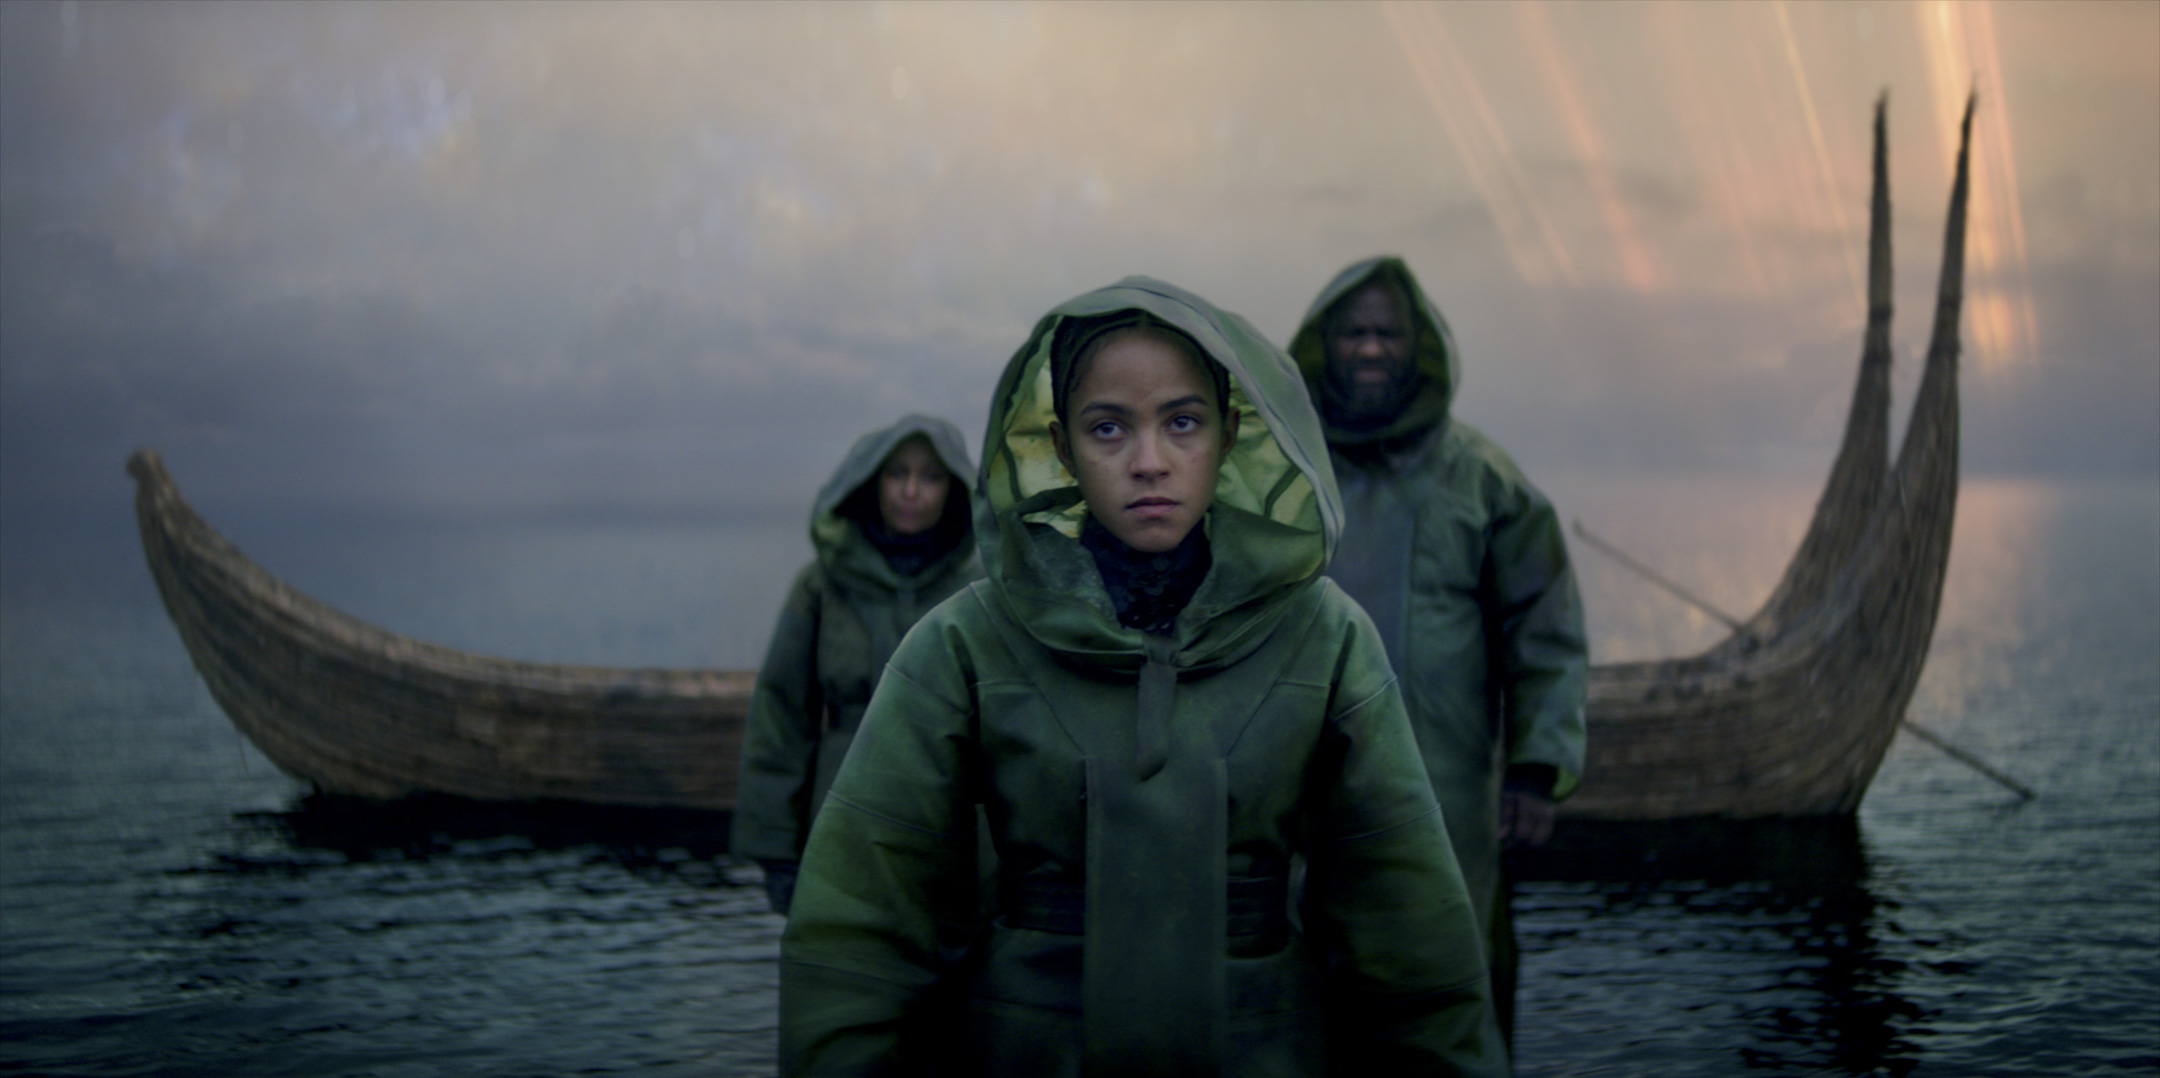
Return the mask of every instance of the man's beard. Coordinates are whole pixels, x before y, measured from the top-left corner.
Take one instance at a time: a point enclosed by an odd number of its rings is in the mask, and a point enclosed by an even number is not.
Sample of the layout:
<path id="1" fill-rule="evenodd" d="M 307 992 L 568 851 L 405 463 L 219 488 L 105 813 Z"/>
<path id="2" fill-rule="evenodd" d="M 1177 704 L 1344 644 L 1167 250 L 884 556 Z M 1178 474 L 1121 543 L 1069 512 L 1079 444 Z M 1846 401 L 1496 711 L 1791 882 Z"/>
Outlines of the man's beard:
<path id="1" fill-rule="evenodd" d="M 1382 383 L 1360 383 L 1331 371 L 1322 381 L 1322 411 L 1329 424 L 1345 430 L 1364 432 L 1380 429 L 1394 422 L 1418 396 L 1424 384 L 1423 374 L 1412 364 L 1405 364 L 1393 377 Z"/>

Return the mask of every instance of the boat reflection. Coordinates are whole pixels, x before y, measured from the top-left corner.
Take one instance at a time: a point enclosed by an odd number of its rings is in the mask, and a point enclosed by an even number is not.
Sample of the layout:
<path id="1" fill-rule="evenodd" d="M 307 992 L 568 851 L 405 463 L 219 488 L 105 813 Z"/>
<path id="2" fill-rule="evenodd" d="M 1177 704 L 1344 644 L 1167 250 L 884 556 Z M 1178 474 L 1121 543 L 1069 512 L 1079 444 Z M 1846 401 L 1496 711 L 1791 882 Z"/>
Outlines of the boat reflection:
<path id="1" fill-rule="evenodd" d="M 1880 897 L 1856 818 L 1831 816 L 1737 821 L 1690 819 L 1648 822 L 1561 820 L 1550 846 L 1509 855 L 1523 968 L 1517 1023 L 1518 1072 L 1528 1076 L 1640 1074 L 1706 1078 L 1744 1069 L 1858 1075 L 1904 1075 L 1920 1065 L 1920 1042 L 1936 1015 L 1901 989 L 1926 973 L 1960 975 L 1950 962 L 1909 969 L 1915 949 L 1930 946 L 1897 925 L 1898 906 Z M 762 907 L 751 878 L 725 859 L 726 814 L 675 810 L 601 809 L 575 804 L 493 804 L 438 797 L 381 802 L 316 795 L 241 819 L 255 840 L 239 842 L 200 873 L 230 881 L 275 879 L 273 888 L 224 889 L 202 916 L 203 934 L 234 935 L 233 925 L 274 922 L 296 883 L 337 907 L 367 895 L 350 916 L 378 919 L 438 892 L 459 896 L 454 907 L 513 882 L 568 897 L 523 915 L 637 924 L 657 916 L 654 902 L 685 885 L 704 895 L 726 895 L 730 916 L 706 926 L 744 950 L 736 959 L 767 970 L 773 927 L 762 917 L 735 922 Z M 431 906 L 410 918 L 442 916 Z"/>
<path id="2" fill-rule="evenodd" d="M 724 811 L 598 806 L 567 802 L 494 803 L 431 795 L 387 801 L 315 794 L 299 798 L 286 810 L 246 814 L 243 819 L 271 839 L 267 848 L 224 855 L 224 869 L 272 871 L 315 864 L 477 858 L 584 849 L 633 871 L 652 870 L 678 875 L 685 871 L 719 871 L 715 863 L 726 851 L 730 814 Z"/>
<path id="3" fill-rule="evenodd" d="M 1900 936 L 1895 907 L 1870 889 L 1870 862 L 1854 816 L 1737 820 L 1697 819 L 1643 822 L 1563 820 L 1549 847 L 1509 855 L 1517 889 L 1516 926 L 1525 959 L 1517 1034 L 1526 1074 L 1635 1073 L 1693 1040 L 1682 1056 L 1716 1060 L 1714 1040 L 1724 1040 L 1724 1067 L 1848 1074 L 1905 1074 L 1920 1062 L 1913 1035 L 1932 1015 L 1899 992 L 1908 964 L 1885 954 L 1884 938 Z M 1564 1012 L 1575 1034 L 1567 1043 L 1538 1041 L 1539 1013 Z M 1581 1038 L 1585 1011 L 1608 1010 L 1613 1041 L 1592 1045 Z M 1574 987 L 1602 985 L 1608 995 L 1617 975 L 1638 986 L 1624 1003 L 1597 999 Z"/>

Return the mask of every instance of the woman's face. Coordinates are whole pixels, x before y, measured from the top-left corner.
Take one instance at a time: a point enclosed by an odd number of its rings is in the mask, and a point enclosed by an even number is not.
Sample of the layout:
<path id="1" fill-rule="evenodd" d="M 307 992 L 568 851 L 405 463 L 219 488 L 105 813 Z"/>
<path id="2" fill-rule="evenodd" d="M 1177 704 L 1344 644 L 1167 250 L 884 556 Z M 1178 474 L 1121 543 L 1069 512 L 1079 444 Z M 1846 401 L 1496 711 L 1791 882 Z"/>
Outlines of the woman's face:
<path id="1" fill-rule="evenodd" d="M 879 509 L 886 528 L 899 535 L 915 535 L 933 528 L 941 518 L 950 486 L 950 474 L 927 442 L 920 438 L 909 438 L 894 450 L 882 465 L 878 478 Z"/>
<path id="2" fill-rule="evenodd" d="M 1095 352 L 1069 397 L 1069 415 L 1052 424 L 1053 439 L 1062 462 L 1075 477 L 1092 516 L 1121 541 L 1137 550 L 1153 553 L 1174 549 L 1210 508 L 1224 455 L 1235 443 L 1236 415 L 1225 422 L 1212 381 L 1184 349 L 1146 331 L 1116 333 Z"/>

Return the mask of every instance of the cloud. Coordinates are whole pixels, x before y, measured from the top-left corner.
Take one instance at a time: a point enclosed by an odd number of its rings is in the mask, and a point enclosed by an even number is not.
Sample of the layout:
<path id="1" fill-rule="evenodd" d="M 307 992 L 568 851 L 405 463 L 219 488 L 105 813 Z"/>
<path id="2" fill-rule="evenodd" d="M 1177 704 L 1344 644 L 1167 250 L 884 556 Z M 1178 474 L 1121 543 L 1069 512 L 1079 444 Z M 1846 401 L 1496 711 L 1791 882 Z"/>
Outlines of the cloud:
<path id="1" fill-rule="evenodd" d="M 600 510 L 803 501 L 856 432 L 916 409 L 978 430 L 996 370 L 1043 309 L 1135 271 L 1178 281 L 1284 336 L 1337 267 L 1380 250 L 1406 255 L 1449 314 L 1467 349 L 1462 413 L 1537 467 L 1812 470 L 1825 466 L 1848 400 L 1861 320 L 1850 255 L 1862 242 L 1868 102 L 1919 64 L 1901 20 L 1856 48 L 1846 19 L 1797 18 L 1828 155 L 1819 160 L 1765 18 L 1680 7 L 1657 34 L 1615 15 L 1552 9 L 1554 58 L 1575 65 L 1603 161 L 1580 157 L 1511 10 L 1461 11 L 1446 24 L 1576 267 L 1572 279 L 1525 277 L 1384 20 L 1368 9 L 1285 5 L 1257 18 L 1208 7 L 139 5 L 0 4 L 0 486 L 8 497 L 105 497 L 135 444 L 162 444 L 185 482 L 238 495 Z M 2079 44 L 2151 15 L 2095 6 L 2056 16 L 2007 60 L 2031 253 L 2029 282 L 1973 277 L 1974 297 L 2029 289 L 2044 355 L 2024 366 L 1978 354 L 1968 368 L 1968 460 L 1978 467 L 2060 472 L 2150 467 L 2160 248 L 2160 76 L 2142 52 L 2110 50 L 2103 95 L 2077 93 Z M 1910 108 L 1892 123 L 1903 354 L 1922 347 L 1947 182 L 1938 133 Z M 1661 271 L 1629 283 L 1627 249 Z M 1627 73 L 1695 56 L 1665 79 Z M 1690 42 L 1733 40 L 1711 57 Z"/>
<path id="2" fill-rule="evenodd" d="M 815 486 L 832 463 L 823 450 L 857 434 L 863 417 L 987 402 L 988 358 L 957 375 L 938 335 L 884 335 L 819 322 L 751 324 L 717 306 L 656 291 L 633 291 L 570 331 L 551 357 L 499 356 L 452 313 L 393 292 L 341 292 L 252 299 L 198 273 L 158 270 L 120 257 L 111 241 L 78 229 L 27 230 L 8 225 L 0 284 L 0 348 L 6 352 L 0 431 L 10 497 L 109 486 L 118 463 L 136 444 L 163 446 L 176 463 L 201 454 L 228 476 L 223 485 L 264 494 L 318 497 L 326 484 L 363 497 L 484 506 L 555 501 L 632 504 L 734 497 L 765 504 Z"/>

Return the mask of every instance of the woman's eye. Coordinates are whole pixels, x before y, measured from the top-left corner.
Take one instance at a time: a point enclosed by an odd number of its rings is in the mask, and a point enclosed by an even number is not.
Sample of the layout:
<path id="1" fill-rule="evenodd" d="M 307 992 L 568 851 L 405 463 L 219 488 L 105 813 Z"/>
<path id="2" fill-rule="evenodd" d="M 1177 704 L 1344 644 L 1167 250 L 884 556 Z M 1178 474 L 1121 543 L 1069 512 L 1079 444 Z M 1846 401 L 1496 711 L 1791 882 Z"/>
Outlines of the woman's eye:
<path id="1" fill-rule="evenodd" d="M 1178 433 L 1188 433 L 1198 428 L 1200 424 L 1198 417 L 1187 414 L 1182 414 L 1173 417 L 1169 424 L 1171 430 Z"/>

